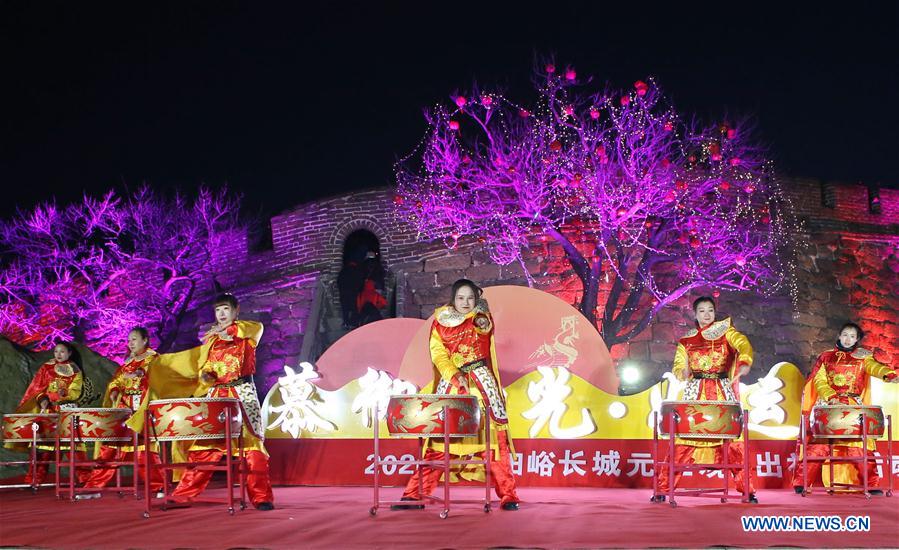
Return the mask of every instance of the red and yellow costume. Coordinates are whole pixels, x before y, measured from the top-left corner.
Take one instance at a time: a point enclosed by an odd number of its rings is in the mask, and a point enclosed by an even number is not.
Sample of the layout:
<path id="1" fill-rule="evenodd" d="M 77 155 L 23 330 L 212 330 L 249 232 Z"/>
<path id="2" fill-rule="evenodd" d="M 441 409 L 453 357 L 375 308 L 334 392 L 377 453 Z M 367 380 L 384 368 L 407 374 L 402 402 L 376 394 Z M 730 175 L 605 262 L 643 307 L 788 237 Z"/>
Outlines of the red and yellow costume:
<path id="1" fill-rule="evenodd" d="M 33 378 L 17 408 L 15 413 L 25 413 L 58 412 L 61 405 L 77 402 L 81 398 L 83 382 L 83 374 L 80 368 L 74 363 L 70 361 L 61 362 L 51 359 L 40 367 Z M 45 478 L 48 469 L 46 464 L 39 464 L 34 472 L 30 469 L 25 478 L 25 483 L 41 484 Z M 38 444 L 38 460 L 42 461 L 51 460 L 51 451 L 55 450 L 55 446 L 48 444 Z M 87 473 L 79 470 L 78 474 L 80 479 L 86 478 Z M 47 402 L 47 408 L 42 408 L 42 402 Z M 81 455 L 75 459 L 84 460 Z"/>
<path id="2" fill-rule="evenodd" d="M 242 438 L 249 468 L 247 487 L 250 498 L 254 505 L 274 501 L 269 475 L 268 454 L 264 446 L 264 428 L 262 424 L 260 405 L 252 376 L 255 372 L 255 351 L 263 331 L 261 323 L 250 321 L 236 321 L 224 331 L 223 336 L 213 335 L 199 348 L 199 360 L 198 384 L 193 393 L 193 397 L 226 398 L 235 398 L 241 401 L 243 412 Z M 208 484 L 212 476 L 212 471 L 191 469 L 184 474 L 173 496 L 189 500 L 200 494 Z M 190 447 L 188 459 L 193 462 L 217 462 L 225 453 L 224 441 L 206 440 L 196 442 Z"/>
<path id="3" fill-rule="evenodd" d="M 436 308 L 430 336 L 430 353 L 434 368 L 434 393 L 452 395 L 463 393 L 476 395 L 485 418 L 491 423 L 491 440 L 488 447 L 492 453 L 491 474 L 495 482 L 495 489 L 503 504 L 519 502 L 510 463 L 512 443 L 508 435 L 508 420 L 505 400 L 498 372 L 493 337 L 494 325 L 485 300 L 479 300 L 477 306 L 467 314 L 458 313 L 451 305 Z M 422 466 L 420 488 L 418 475 L 413 475 L 402 497 L 416 499 L 419 494 L 427 495 L 432 493 L 440 479 L 442 470 Z M 456 439 L 450 445 L 450 454 L 456 456 L 485 455 L 485 428 L 482 424 L 478 437 Z M 443 440 L 429 439 L 425 447 L 424 460 L 443 460 Z M 460 477 L 467 479 L 484 479 L 484 471 L 467 467 L 454 472 Z M 460 373 L 464 381 L 460 385 L 457 377 Z"/>
<path id="4" fill-rule="evenodd" d="M 149 373 L 151 365 L 157 357 L 157 353 L 152 349 L 148 349 L 137 356 L 130 356 L 114 374 L 107 386 L 102 405 L 108 408 L 128 408 L 133 411 L 141 408 L 141 404 L 147 400 L 149 389 Z M 126 461 L 135 450 L 130 446 L 111 447 L 104 445 L 99 447 L 96 457 L 97 461 Z M 106 486 L 115 474 L 116 468 L 97 468 L 93 472 L 84 487 L 100 488 Z M 144 445 L 139 445 L 137 450 L 139 467 L 142 471 L 148 460 L 152 463 L 158 463 L 158 458 L 155 451 L 147 452 Z M 151 468 L 151 490 L 158 491 L 163 487 L 163 480 L 159 471 Z M 142 478 L 144 473 L 138 473 Z"/>
<path id="5" fill-rule="evenodd" d="M 871 351 L 861 348 L 850 351 L 844 351 L 836 348 L 820 354 L 812 370 L 803 392 L 802 405 L 803 418 L 808 418 L 815 404 L 827 404 L 870 405 L 870 390 L 869 377 L 874 376 L 890 382 L 898 375 L 893 369 L 875 360 Z M 852 441 L 833 445 L 834 456 L 862 457 L 862 441 Z M 851 472 L 858 472 L 858 464 L 835 464 L 835 475 L 839 482 L 852 483 Z M 820 441 L 812 439 L 807 446 L 809 457 L 822 457 L 828 454 L 829 446 L 826 441 Z M 822 462 L 808 462 L 809 485 L 821 481 Z M 874 460 L 869 463 L 868 476 L 870 486 L 878 486 L 880 480 Z M 802 471 L 801 462 L 797 462 L 793 478 L 793 486 L 802 486 Z M 868 450 L 869 456 L 874 451 L 876 442 L 873 438 L 868 441 L 869 446 Z"/>
<path id="6" fill-rule="evenodd" d="M 700 329 L 695 329 L 679 340 L 673 363 L 672 373 L 680 379 L 689 379 L 682 395 L 684 400 L 739 401 L 737 390 L 732 386 L 733 379 L 742 368 L 752 366 L 753 350 L 746 336 L 734 329 L 729 317 Z M 679 464 L 710 463 L 723 463 L 723 440 L 677 438 L 675 446 L 675 462 Z M 729 463 L 742 463 L 744 450 L 742 442 L 733 441 L 729 445 Z M 659 489 L 662 493 L 668 490 L 668 469 L 662 468 L 659 474 Z M 737 489 L 742 491 L 747 473 L 742 471 L 736 478 Z M 676 487 L 682 474 L 677 472 L 674 482 Z M 750 480 L 750 492 L 754 492 Z"/>

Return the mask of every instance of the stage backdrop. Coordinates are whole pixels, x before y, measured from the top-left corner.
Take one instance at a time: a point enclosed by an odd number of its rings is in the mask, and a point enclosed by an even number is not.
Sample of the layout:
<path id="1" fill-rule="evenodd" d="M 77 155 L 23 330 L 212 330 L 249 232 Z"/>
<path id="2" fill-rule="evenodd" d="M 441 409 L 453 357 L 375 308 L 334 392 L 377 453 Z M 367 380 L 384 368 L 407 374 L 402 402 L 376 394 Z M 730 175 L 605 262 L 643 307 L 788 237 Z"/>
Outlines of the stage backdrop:
<path id="1" fill-rule="evenodd" d="M 500 373 L 507 397 L 511 434 L 516 446 L 512 467 L 522 486 L 651 487 L 652 467 L 652 415 L 665 399 L 675 399 L 683 386 L 668 373 L 663 381 L 639 394 L 617 396 L 618 379 L 608 352 L 599 334 L 575 308 L 549 294 L 525 287 L 499 286 L 484 291 L 496 323 L 496 347 Z M 273 480 L 276 484 L 345 485 L 371 484 L 373 471 L 373 422 L 380 422 L 382 459 L 390 462 L 413 458 L 419 453 L 416 440 L 391 440 L 382 419 L 390 395 L 431 392 L 432 372 L 427 343 L 432 319 L 388 319 L 356 329 L 330 347 L 315 365 L 284 366 L 284 374 L 263 399 L 263 412 Z M 803 376 L 794 364 L 753 365 L 768 372 L 754 384 L 740 386 L 742 402 L 749 414 L 750 456 L 759 487 L 786 487 L 796 462 L 796 437 L 798 433 Z M 899 419 L 899 386 L 873 380 L 872 401 L 884 406 L 885 413 Z M 382 466 L 382 483 L 401 485 L 413 471 L 411 466 L 389 463 Z M 702 472 L 685 478 L 685 486 L 708 485 L 721 472 Z M 892 464 L 893 475 L 899 476 L 899 455 Z M 886 442 L 879 442 L 879 452 L 886 454 Z"/>

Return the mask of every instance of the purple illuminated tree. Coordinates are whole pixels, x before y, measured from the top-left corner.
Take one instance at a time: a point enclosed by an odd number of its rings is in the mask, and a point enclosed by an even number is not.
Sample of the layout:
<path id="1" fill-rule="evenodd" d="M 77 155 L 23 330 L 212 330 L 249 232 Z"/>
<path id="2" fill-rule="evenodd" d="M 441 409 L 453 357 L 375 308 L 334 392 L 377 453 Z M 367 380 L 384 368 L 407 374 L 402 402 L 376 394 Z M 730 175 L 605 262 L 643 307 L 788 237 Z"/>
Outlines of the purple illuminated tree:
<path id="1" fill-rule="evenodd" d="M 80 340 L 105 356 L 121 355 L 128 330 L 138 324 L 156 330 L 162 352 L 170 349 L 184 314 L 201 281 L 209 281 L 215 251 L 232 231 L 242 228 L 238 220 L 239 199 L 224 190 L 216 192 L 203 188 L 193 200 L 179 194 L 167 199 L 144 185 L 130 196 L 117 196 L 113 191 L 98 199 L 87 196 L 79 203 L 61 207 L 51 203 L 38 206 L 32 211 L 20 211 L 15 217 L 0 224 L 0 242 L 3 264 L 0 273 L 0 332 L 18 343 L 46 350 L 57 338 Z"/>
<path id="2" fill-rule="evenodd" d="M 427 238 L 440 239 L 450 248 L 468 235 L 484 243 L 494 261 L 504 264 L 523 262 L 531 249 L 549 238 L 559 243 L 583 286 L 579 309 L 597 326 L 609 347 L 629 340 L 646 328 L 659 311 L 696 288 L 729 289 L 770 294 L 790 285 L 792 261 L 787 254 L 795 225 L 791 207 L 745 121 L 704 125 L 678 115 L 652 79 L 636 82 L 629 91 L 607 88 L 591 92 L 571 67 L 560 71 L 551 63 L 535 71 L 536 104 L 525 107 L 498 94 L 475 88 L 425 112 L 430 128 L 417 149 L 396 164 L 397 190 L 395 200 L 398 214 Z"/>

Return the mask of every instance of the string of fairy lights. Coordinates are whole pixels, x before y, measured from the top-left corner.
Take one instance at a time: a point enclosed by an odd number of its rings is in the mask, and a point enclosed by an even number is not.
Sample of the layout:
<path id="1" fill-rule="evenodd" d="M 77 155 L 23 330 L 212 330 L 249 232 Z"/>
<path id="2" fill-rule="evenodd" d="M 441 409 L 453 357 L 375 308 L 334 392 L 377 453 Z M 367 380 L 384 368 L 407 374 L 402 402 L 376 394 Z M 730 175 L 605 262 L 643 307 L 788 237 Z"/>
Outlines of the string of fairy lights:
<path id="1" fill-rule="evenodd" d="M 548 233 L 563 248 L 587 287 L 588 279 L 602 276 L 612 292 L 639 291 L 646 296 L 619 296 L 611 320 L 629 321 L 638 309 L 651 315 L 683 295 L 685 289 L 750 290 L 768 296 L 787 290 L 796 309 L 798 292 L 792 239 L 801 230 L 793 208 L 761 146 L 756 144 L 747 123 L 724 122 L 703 127 L 684 123 L 651 78 L 635 82 L 629 91 L 616 91 L 610 87 L 588 94 L 572 66 L 561 70 L 549 62 L 535 76 L 537 100 L 533 106 L 524 106 L 502 95 L 475 89 L 434 105 L 428 112 L 429 129 L 411 152 L 396 163 L 396 213 L 427 239 L 440 239 L 451 249 L 469 235 L 487 247 L 492 259 L 500 264 L 524 263 L 524 255 L 532 246 L 546 246 Z M 652 267 L 664 267 L 669 271 L 633 268 L 649 255 Z"/>

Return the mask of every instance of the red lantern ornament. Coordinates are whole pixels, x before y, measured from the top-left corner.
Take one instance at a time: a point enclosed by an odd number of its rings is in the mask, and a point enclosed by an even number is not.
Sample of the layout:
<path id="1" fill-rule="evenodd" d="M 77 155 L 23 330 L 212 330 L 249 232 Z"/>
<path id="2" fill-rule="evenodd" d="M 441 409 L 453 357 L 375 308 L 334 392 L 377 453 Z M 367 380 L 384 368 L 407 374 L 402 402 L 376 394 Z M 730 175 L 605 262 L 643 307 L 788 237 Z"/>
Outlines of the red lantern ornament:
<path id="1" fill-rule="evenodd" d="M 463 96 L 456 96 L 455 101 L 456 105 L 460 108 L 464 107 L 467 103 L 467 99 Z"/>
<path id="2" fill-rule="evenodd" d="M 744 187 L 744 191 L 749 194 L 752 194 L 755 190 L 755 189 L 754 185 L 750 184 L 748 184 Z"/>
<path id="3" fill-rule="evenodd" d="M 700 247 L 701 243 L 699 238 L 695 236 L 691 237 L 690 238 L 690 246 L 694 249 L 696 249 Z"/>
<path id="4" fill-rule="evenodd" d="M 663 128 L 666 132 L 670 132 L 673 131 L 674 127 L 674 125 L 670 122 L 665 122 L 663 126 Z"/>
<path id="5" fill-rule="evenodd" d="M 394 198 L 394 203 L 397 205 L 402 205 L 404 201 L 404 197 L 400 195 L 395 195 Z"/>
<path id="6" fill-rule="evenodd" d="M 713 297 L 717 299 L 718 298 L 720 297 L 720 291 L 716 289 L 716 290 L 713 291 Z"/>
<path id="7" fill-rule="evenodd" d="M 727 132 L 727 138 L 729 139 L 733 139 L 736 137 L 736 133 L 737 134 L 735 129 L 728 129 Z"/>
<path id="8" fill-rule="evenodd" d="M 591 107 L 589 111 L 590 116 L 592 120 L 597 120 L 599 119 L 601 114 L 599 110 L 595 107 Z"/>
<path id="9" fill-rule="evenodd" d="M 522 110 L 519 110 L 519 116 L 523 118 L 526 118 L 530 116 L 530 112 L 524 109 L 520 109 Z"/>
<path id="10" fill-rule="evenodd" d="M 730 159 L 730 165 L 735 167 L 739 165 L 741 161 L 739 158 L 735 157 Z"/>
<path id="11" fill-rule="evenodd" d="M 679 243 L 683 244 L 687 244 L 689 241 L 689 237 L 685 234 L 682 233 L 678 238 Z"/>
<path id="12" fill-rule="evenodd" d="M 687 183 L 683 180 L 677 180 L 675 183 L 676 188 L 680 191 L 685 191 L 688 187 Z"/>
<path id="13" fill-rule="evenodd" d="M 729 182 L 725 180 L 726 181 L 721 181 L 719 184 L 719 189 L 723 191 L 725 191 L 729 190 L 731 186 Z"/>
<path id="14" fill-rule="evenodd" d="M 620 104 L 621 106 L 625 106 L 629 105 L 630 101 L 630 100 L 629 96 L 624 95 L 626 96 L 621 96 L 620 100 Z"/>
<path id="15" fill-rule="evenodd" d="M 668 168 L 670 165 L 670 160 L 666 159 L 662 159 L 661 162 L 662 167 L 664 168 Z"/>
<path id="16" fill-rule="evenodd" d="M 694 155 L 689 155 L 688 157 L 688 161 L 691 163 L 695 163 L 696 161 L 696 156 Z"/>
<path id="17" fill-rule="evenodd" d="M 568 68 L 565 74 L 565 78 L 569 81 L 573 81 L 575 80 L 577 76 L 575 70 L 572 68 Z"/>
<path id="18" fill-rule="evenodd" d="M 647 93 L 648 89 L 648 85 L 644 82 L 639 80 L 633 84 L 638 96 L 643 97 Z"/>
<path id="19" fill-rule="evenodd" d="M 745 266 L 746 262 L 746 261 L 745 257 L 741 256 L 737 256 L 735 260 L 736 265 L 740 267 L 741 267 Z"/>
<path id="20" fill-rule="evenodd" d="M 709 145 L 709 151 L 711 160 L 716 161 L 721 161 L 720 147 L 717 143 L 713 143 Z"/>
<path id="21" fill-rule="evenodd" d="M 623 207 L 619 207 L 616 212 L 617 217 L 623 217 L 626 213 L 627 215 L 627 209 Z"/>
<path id="22" fill-rule="evenodd" d="M 560 141 L 558 140 L 554 140 L 549 144 L 550 149 L 554 152 L 558 152 L 562 149 L 562 145 Z"/>
<path id="23" fill-rule="evenodd" d="M 545 71 L 550 74 L 552 74 L 555 72 L 556 68 L 554 64 L 549 64 L 545 65 Z"/>
<path id="24" fill-rule="evenodd" d="M 762 216 L 761 221 L 764 224 L 769 224 L 771 220 L 770 216 L 766 214 Z"/>
<path id="25" fill-rule="evenodd" d="M 672 202 L 675 200 L 676 196 L 674 192 L 672 191 L 668 191 L 664 197 L 666 202 Z"/>
<path id="26" fill-rule="evenodd" d="M 574 110 L 573 106 L 568 105 L 563 108 L 563 111 L 565 115 L 569 116 L 573 116 L 574 112 Z"/>
<path id="27" fill-rule="evenodd" d="M 595 153 L 600 156 L 605 156 L 606 154 L 605 148 L 604 145 L 600 144 L 601 145 L 597 145 L 595 149 Z"/>
<path id="28" fill-rule="evenodd" d="M 487 107 L 491 107 L 493 103 L 493 98 L 488 95 L 482 95 L 481 98 L 481 102 L 483 106 Z"/>
<path id="29" fill-rule="evenodd" d="M 452 120 L 449 123 L 449 128 L 454 131 L 458 131 L 460 126 L 459 125 L 458 121 Z"/>

